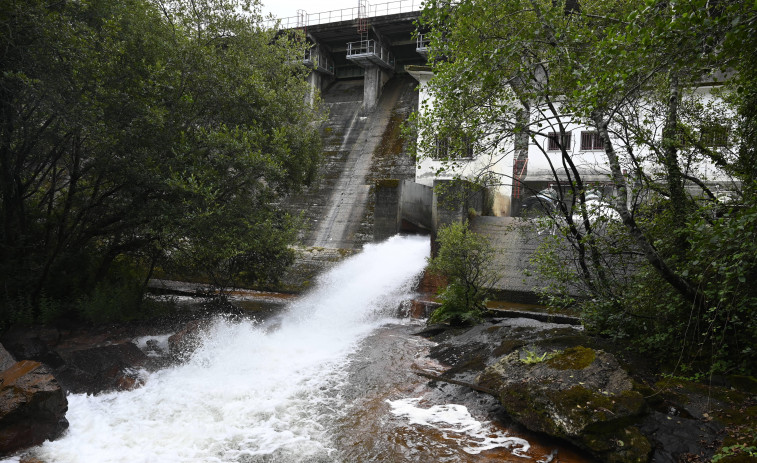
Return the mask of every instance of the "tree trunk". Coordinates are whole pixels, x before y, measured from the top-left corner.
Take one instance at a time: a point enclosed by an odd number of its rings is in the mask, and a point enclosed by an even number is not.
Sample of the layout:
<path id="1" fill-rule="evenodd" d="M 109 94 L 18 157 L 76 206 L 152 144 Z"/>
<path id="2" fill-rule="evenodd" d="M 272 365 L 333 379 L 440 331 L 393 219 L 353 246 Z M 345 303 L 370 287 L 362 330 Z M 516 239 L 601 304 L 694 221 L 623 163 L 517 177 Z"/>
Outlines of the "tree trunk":
<path id="1" fill-rule="evenodd" d="M 594 115 L 593 120 L 604 142 L 605 150 L 611 170 L 611 178 L 618 193 L 618 197 L 615 206 L 625 226 L 649 263 L 661 275 L 663 279 L 690 302 L 699 306 L 705 305 L 705 298 L 691 282 L 677 274 L 672 270 L 649 241 L 637 224 L 627 205 L 628 193 L 626 181 L 623 175 L 617 155 L 614 150 L 609 135 L 607 122 L 603 121 L 600 116 Z"/>

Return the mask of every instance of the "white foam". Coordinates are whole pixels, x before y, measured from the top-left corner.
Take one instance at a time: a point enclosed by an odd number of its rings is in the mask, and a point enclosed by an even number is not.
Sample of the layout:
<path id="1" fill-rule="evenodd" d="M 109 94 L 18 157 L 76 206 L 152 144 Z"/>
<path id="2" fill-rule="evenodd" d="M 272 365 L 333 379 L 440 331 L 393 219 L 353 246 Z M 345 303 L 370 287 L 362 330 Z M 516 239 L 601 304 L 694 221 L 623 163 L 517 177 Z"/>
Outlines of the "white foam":
<path id="1" fill-rule="evenodd" d="M 169 345 L 168 340 L 172 333 L 160 335 L 152 335 L 140 337 L 133 340 L 134 344 L 142 350 L 147 356 L 154 357 L 158 357 L 166 355 L 169 351 Z"/>
<path id="2" fill-rule="evenodd" d="M 387 400 L 391 407 L 394 415 L 406 418 L 409 424 L 432 427 L 442 432 L 445 439 L 453 440 L 462 444 L 465 452 L 471 454 L 478 454 L 486 450 L 497 448 L 509 448 L 515 456 L 528 457 L 526 453 L 530 448 L 530 444 L 524 439 L 510 436 L 505 432 L 495 429 L 490 422 L 476 420 L 464 405 L 454 404 L 434 405 L 428 408 L 416 406 L 421 402 L 422 398 L 406 398 L 393 401 Z"/>
<path id="3" fill-rule="evenodd" d="M 218 318 L 206 329 L 202 345 L 185 364 L 148 375 L 144 386 L 135 390 L 94 396 L 69 395 L 69 431 L 63 438 L 43 445 L 33 454 L 47 463 L 80 462 L 162 462 L 226 462 L 253 461 L 264 455 L 272 455 L 283 461 L 308 461 L 327 459 L 332 452 L 328 426 L 340 408 L 339 387 L 345 382 L 345 360 L 362 338 L 378 326 L 378 315 L 384 307 L 395 308 L 398 302 L 409 295 L 413 279 L 423 269 L 429 246 L 427 239 L 396 237 L 379 245 L 368 245 L 362 253 L 349 259 L 324 276 L 317 290 L 293 303 L 289 311 L 281 317 L 278 330 L 251 322 L 233 322 Z"/>

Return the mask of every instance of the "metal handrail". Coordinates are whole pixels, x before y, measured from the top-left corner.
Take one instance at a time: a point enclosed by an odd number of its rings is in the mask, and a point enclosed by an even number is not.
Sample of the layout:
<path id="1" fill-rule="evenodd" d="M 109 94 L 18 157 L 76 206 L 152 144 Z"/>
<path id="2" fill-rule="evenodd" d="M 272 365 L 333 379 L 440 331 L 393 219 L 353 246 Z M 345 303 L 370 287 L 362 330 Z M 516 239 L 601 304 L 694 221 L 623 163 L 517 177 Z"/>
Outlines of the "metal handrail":
<path id="1" fill-rule="evenodd" d="M 378 42 L 372 39 L 371 39 L 352 42 L 348 42 L 347 47 L 347 57 L 366 54 L 372 54 L 378 57 L 382 61 L 393 67 L 395 64 L 394 58 L 390 51 L 384 47 Z"/>
<path id="2" fill-rule="evenodd" d="M 310 14 L 306 14 L 304 20 L 304 25 L 302 16 L 295 16 L 265 21 L 264 24 L 270 28 L 276 27 L 278 22 L 278 29 L 288 29 L 311 26 L 336 22 L 347 21 L 357 19 L 359 15 L 358 7 L 349 8 Z M 369 5 L 368 10 L 368 17 L 373 17 L 412 12 L 421 10 L 423 6 L 423 0 L 395 0 L 395 1 L 374 5 Z"/>
<path id="3" fill-rule="evenodd" d="M 315 68 L 327 71 L 327 72 L 334 73 L 334 65 L 330 58 L 326 55 L 317 47 L 312 47 L 305 50 L 304 61 L 312 63 Z"/>
<path id="4" fill-rule="evenodd" d="M 376 41 L 371 39 L 367 40 L 352 42 L 348 42 L 347 55 L 348 56 L 371 53 L 372 54 L 376 54 Z"/>

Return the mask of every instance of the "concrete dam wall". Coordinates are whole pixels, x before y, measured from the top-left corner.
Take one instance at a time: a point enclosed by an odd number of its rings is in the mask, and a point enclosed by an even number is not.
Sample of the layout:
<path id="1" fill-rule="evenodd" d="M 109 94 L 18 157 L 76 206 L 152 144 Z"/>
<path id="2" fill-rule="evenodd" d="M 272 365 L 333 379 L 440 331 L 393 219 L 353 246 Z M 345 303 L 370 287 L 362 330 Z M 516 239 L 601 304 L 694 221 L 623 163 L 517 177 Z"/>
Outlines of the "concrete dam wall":
<path id="1" fill-rule="evenodd" d="M 409 75 L 397 75 L 386 83 L 376 107 L 368 113 L 363 108 L 363 79 L 336 81 L 323 92 L 322 99 L 330 114 L 322 127 L 324 156 L 318 179 L 301 193 L 288 199 L 287 207 L 294 214 L 302 214 L 306 225 L 300 237 L 303 246 L 298 261 L 282 279 L 283 289 L 297 291 L 307 288 L 317 274 L 343 257 L 361 249 L 364 244 L 374 241 L 374 192 L 376 181 L 383 179 L 413 180 L 415 175 L 415 162 L 407 153 L 407 143 L 401 135 L 401 126 L 418 106 L 417 82 Z"/>
<path id="2" fill-rule="evenodd" d="M 435 192 L 429 187 L 415 183 L 415 161 L 408 153 L 408 142 L 401 135 L 402 125 L 418 105 L 417 81 L 406 75 L 397 75 L 388 81 L 375 108 L 367 113 L 363 108 L 363 79 L 335 81 L 321 96 L 330 115 L 321 128 L 324 145 L 324 157 L 317 181 L 299 195 L 289 198 L 288 207 L 292 213 L 303 215 L 306 225 L 300 236 L 301 246 L 296 264 L 282 277 L 280 290 L 298 292 L 308 289 L 321 272 L 371 242 L 384 240 L 400 231 L 435 234 L 437 227 L 467 218 L 472 209 L 480 215 L 485 205 L 485 192 L 465 183 L 448 185 Z M 473 230 L 486 236 L 499 251 L 495 264 L 502 278 L 493 285 L 497 296 L 519 302 L 536 303 L 534 289 L 539 283 L 522 275 L 539 239 L 528 239 L 519 231 L 523 228 L 517 219 L 479 216 L 470 223 Z"/>

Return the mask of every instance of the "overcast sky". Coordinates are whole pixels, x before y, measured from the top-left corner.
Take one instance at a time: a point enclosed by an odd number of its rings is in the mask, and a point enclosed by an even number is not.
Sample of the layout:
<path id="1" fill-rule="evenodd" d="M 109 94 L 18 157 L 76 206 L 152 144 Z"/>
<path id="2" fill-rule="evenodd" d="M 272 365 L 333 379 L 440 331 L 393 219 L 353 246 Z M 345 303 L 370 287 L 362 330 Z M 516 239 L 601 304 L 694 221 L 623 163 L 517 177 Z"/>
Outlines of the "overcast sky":
<path id="1" fill-rule="evenodd" d="M 324 0 L 320 1 L 306 0 L 262 0 L 262 12 L 266 15 L 271 12 L 277 18 L 283 18 L 296 16 L 298 9 L 303 9 L 309 14 L 354 7 L 358 7 L 358 0 Z M 383 3 L 388 0 L 381 0 L 374 3 Z"/>

